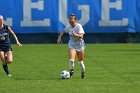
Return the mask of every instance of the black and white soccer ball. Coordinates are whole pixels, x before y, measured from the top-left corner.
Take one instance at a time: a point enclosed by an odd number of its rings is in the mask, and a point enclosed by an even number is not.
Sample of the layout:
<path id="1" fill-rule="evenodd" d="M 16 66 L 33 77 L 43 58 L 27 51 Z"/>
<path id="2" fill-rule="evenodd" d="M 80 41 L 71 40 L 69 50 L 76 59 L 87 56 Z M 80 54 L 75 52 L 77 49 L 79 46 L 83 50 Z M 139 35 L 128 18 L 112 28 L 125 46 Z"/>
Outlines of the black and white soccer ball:
<path id="1" fill-rule="evenodd" d="M 61 75 L 62 80 L 63 79 L 67 79 L 70 78 L 70 73 L 68 71 L 64 70 L 63 70 L 60 75 Z"/>

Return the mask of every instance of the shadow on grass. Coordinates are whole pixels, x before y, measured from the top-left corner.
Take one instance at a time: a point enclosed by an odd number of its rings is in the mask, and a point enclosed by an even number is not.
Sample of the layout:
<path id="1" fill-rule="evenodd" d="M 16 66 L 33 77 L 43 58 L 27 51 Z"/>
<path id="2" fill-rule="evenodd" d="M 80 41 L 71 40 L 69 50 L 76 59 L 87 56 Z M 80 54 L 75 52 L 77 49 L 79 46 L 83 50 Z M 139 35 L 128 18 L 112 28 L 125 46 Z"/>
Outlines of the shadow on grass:
<path id="1" fill-rule="evenodd" d="M 59 77 L 54 78 L 56 77 L 52 77 L 40 78 L 29 78 L 23 77 L 25 78 L 21 77 L 16 77 L 18 78 L 12 78 L 15 80 L 20 80 L 18 81 L 22 80 L 20 81 L 25 80 L 49 80 L 58 81 L 71 80 L 82 80 L 82 79 L 78 77 L 73 77 L 75 78 L 71 77 L 73 78 L 63 79 Z M 86 79 L 91 80 L 96 78 L 86 78 L 85 81 Z"/>
<path id="2" fill-rule="evenodd" d="M 15 80 L 55 80 L 59 81 L 64 79 L 62 79 L 57 77 L 55 79 L 54 77 L 52 78 L 46 77 L 48 78 L 31 78 L 21 77 L 12 78 Z"/>

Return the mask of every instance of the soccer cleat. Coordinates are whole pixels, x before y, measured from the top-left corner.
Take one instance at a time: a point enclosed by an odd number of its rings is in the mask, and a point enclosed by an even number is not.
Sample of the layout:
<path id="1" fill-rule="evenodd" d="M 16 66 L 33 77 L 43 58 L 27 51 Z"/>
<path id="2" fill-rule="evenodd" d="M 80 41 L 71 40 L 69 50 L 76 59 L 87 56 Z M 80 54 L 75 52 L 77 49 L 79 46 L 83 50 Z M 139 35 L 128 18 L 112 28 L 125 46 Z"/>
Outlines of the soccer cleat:
<path id="1" fill-rule="evenodd" d="M 10 77 L 13 75 L 9 74 L 6 76 Z"/>
<path id="2" fill-rule="evenodd" d="M 85 73 L 81 73 L 81 78 L 84 79 L 85 79 Z"/>
<path id="3" fill-rule="evenodd" d="M 70 70 L 70 76 L 71 78 L 74 73 L 74 71 L 72 70 Z"/>

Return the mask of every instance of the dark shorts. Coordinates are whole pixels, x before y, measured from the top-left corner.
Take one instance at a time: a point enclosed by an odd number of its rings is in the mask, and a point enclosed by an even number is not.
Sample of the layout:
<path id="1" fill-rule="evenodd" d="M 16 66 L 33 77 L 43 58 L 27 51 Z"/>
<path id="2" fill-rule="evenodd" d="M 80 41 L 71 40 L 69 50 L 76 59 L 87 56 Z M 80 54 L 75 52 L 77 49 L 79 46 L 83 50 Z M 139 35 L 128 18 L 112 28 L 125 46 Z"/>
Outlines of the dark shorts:
<path id="1" fill-rule="evenodd" d="M 12 51 L 12 49 L 11 45 L 0 45 L 0 51 L 4 51 L 5 53 L 9 51 Z"/>

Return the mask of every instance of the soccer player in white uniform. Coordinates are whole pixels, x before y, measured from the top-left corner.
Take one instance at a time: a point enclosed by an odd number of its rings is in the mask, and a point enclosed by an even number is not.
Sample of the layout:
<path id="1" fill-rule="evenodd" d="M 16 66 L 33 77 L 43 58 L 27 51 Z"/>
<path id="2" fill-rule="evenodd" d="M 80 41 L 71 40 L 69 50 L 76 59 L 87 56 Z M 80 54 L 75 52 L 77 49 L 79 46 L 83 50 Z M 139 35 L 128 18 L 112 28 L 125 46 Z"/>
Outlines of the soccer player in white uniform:
<path id="1" fill-rule="evenodd" d="M 69 50 L 69 60 L 70 72 L 70 76 L 72 76 L 74 72 L 74 62 L 76 54 L 77 54 L 78 60 L 79 66 L 80 64 L 81 74 L 81 78 L 84 79 L 85 77 L 85 71 L 84 58 L 84 54 L 85 44 L 83 38 L 83 37 L 85 33 L 81 25 L 82 24 L 77 23 L 76 16 L 73 14 L 71 14 L 69 18 L 69 26 L 68 24 L 60 34 L 57 40 L 57 43 L 61 43 L 62 42 L 61 39 L 64 34 L 64 33 L 68 33 L 70 37 L 69 44 L 68 42 Z"/>

